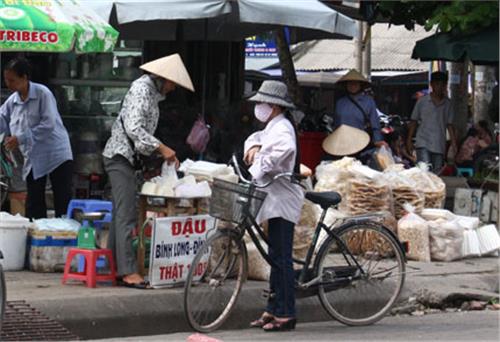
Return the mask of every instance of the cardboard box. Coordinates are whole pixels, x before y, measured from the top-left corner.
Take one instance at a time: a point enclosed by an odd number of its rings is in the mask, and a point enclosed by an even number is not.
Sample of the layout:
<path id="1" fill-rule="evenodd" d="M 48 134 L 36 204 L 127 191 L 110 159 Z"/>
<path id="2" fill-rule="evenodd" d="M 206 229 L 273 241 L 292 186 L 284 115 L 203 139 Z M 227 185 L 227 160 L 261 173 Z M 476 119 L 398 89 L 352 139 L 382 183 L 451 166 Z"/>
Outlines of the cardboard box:
<path id="1" fill-rule="evenodd" d="M 457 188 L 455 192 L 454 207 L 453 212 L 458 215 L 477 217 L 479 217 L 481 213 L 481 206 L 483 194 L 483 190 L 477 189 L 473 189 Z"/>

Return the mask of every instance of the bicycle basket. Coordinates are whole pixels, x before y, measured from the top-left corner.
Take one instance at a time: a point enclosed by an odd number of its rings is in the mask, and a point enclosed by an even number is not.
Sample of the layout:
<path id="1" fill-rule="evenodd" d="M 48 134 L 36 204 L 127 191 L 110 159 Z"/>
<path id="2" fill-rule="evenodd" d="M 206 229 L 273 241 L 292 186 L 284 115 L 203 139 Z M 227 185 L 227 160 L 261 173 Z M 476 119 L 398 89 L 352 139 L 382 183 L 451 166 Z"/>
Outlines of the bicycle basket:
<path id="1" fill-rule="evenodd" d="M 264 201 L 267 194 L 263 191 L 255 190 L 251 191 L 248 187 L 241 184 L 232 183 L 218 179 L 214 179 L 212 190 L 212 194 L 210 202 L 209 211 L 210 215 L 221 220 L 228 221 L 238 224 L 242 223 L 245 217 L 243 210 L 244 206 L 250 201 L 249 212 L 254 217 L 257 215 Z"/>

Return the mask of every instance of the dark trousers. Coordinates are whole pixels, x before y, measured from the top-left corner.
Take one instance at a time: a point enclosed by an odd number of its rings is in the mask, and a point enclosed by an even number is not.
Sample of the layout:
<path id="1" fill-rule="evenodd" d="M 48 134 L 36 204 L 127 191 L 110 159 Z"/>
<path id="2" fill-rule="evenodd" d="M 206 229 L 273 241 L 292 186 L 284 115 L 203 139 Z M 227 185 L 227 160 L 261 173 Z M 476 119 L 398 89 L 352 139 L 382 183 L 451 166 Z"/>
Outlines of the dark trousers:
<path id="1" fill-rule="evenodd" d="M 53 191 L 54 201 L 55 216 L 60 217 L 66 215 L 68 204 L 71 199 L 72 193 L 72 184 L 73 162 L 74 161 L 68 160 L 59 165 L 56 169 L 52 171 L 49 175 Z M 47 175 L 34 180 L 32 170 L 27 177 L 27 187 L 26 212 L 26 217 L 34 219 L 45 218 L 47 217 L 47 210 L 45 198 L 45 194 Z"/>
<path id="2" fill-rule="evenodd" d="M 295 317 L 295 284 L 292 255 L 294 230 L 294 224 L 282 218 L 269 219 L 269 226 L 268 230 L 269 240 L 269 256 L 275 262 L 277 267 L 272 267 L 270 277 L 270 290 L 274 295 L 269 298 L 266 311 L 278 317 Z"/>
<path id="3" fill-rule="evenodd" d="M 103 159 L 105 168 L 110 180 L 113 205 L 113 216 L 108 239 L 108 248 L 112 250 L 117 266 L 117 273 L 120 277 L 138 272 L 136 256 L 133 249 L 132 240 L 133 231 L 137 224 L 136 189 L 136 181 L 135 170 L 127 159 L 119 155 L 115 155 L 112 159 L 106 158 Z"/>

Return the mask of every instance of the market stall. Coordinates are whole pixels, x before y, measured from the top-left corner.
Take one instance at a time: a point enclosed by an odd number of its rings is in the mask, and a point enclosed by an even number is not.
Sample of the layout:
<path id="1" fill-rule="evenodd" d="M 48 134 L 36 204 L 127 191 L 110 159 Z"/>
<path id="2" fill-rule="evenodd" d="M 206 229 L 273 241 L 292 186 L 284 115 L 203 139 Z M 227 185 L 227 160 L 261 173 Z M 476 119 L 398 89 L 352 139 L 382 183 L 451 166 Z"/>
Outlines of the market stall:
<path id="1" fill-rule="evenodd" d="M 341 214 L 349 216 L 381 212 L 389 213 L 390 221 L 397 222 L 393 227 L 387 224 L 388 228 L 394 231 L 402 242 L 409 245 L 407 256 L 410 260 L 425 261 L 451 261 L 473 256 L 488 255 L 500 250 L 500 238 L 496 225 L 488 224 L 490 220 L 480 221 L 480 201 L 476 202 L 477 208 L 474 212 L 463 213 L 458 210 L 454 213 L 444 209 L 446 193 L 446 186 L 443 180 L 426 169 L 424 165 L 405 170 L 402 165 L 394 164 L 387 167 L 383 172 L 372 170 L 353 158 L 346 157 L 340 160 L 332 162 L 323 162 L 316 170 L 317 181 L 314 191 L 338 191 L 343 197 L 338 209 Z M 311 204 L 307 203 L 303 215 L 311 218 Z M 480 189 L 477 195 L 479 199 L 484 195 Z M 310 222 L 317 217 L 312 215 Z M 316 209 L 316 215 L 320 212 Z"/>

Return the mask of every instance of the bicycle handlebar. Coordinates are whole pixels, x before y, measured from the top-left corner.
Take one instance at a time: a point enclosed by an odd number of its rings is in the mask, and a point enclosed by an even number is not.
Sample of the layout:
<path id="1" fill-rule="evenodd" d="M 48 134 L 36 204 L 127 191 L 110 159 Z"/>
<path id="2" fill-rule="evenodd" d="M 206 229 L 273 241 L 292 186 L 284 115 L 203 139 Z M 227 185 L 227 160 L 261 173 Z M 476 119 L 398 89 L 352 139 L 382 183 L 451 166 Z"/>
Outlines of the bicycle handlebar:
<path id="1" fill-rule="evenodd" d="M 266 188 L 277 180 L 285 177 L 289 178 L 291 182 L 302 186 L 300 183 L 300 179 L 304 177 L 296 174 L 292 172 L 288 172 L 280 173 L 276 175 L 269 181 L 263 184 L 258 184 L 254 181 L 246 179 L 241 172 L 240 167 L 235 154 L 233 154 L 231 159 L 231 163 L 235 169 L 240 179 L 243 183 L 251 185 L 257 188 Z"/>

